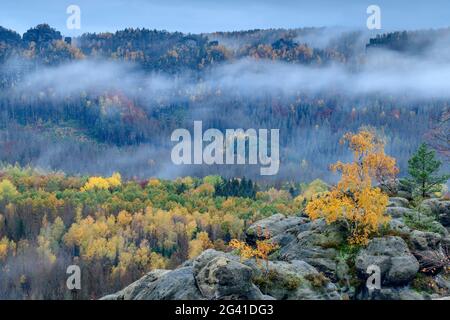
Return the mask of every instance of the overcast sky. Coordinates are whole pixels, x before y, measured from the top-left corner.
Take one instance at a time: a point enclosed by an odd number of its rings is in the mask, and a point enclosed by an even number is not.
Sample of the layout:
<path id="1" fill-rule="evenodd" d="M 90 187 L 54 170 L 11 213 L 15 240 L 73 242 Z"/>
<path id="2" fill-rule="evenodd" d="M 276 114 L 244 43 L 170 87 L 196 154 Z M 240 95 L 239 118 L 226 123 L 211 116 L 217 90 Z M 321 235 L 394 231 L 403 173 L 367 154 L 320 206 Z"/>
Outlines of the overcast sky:
<path id="1" fill-rule="evenodd" d="M 68 0 L 0 0 L 0 25 L 22 33 L 31 27 L 44 22 L 48 23 L 66 35 L 75 35 L 87 32 L 112 31 L 129 27 L 142 27 L 195 33 L 217 31 L 227 31 L 260 28 L 274 28 L 281 27 L 290 28 L 316 26 L 338 26 L 364 28 L 366 24 L 368 5 L 375 4 L 381 6 L 382 30 L 434 28 L 450 26 L 450 0 L 444 0 L 288 0 Z M 66 10 L 71 3 L 81 7 L 81 30 L 73 31 L 66 28 L 67 15 Z"/>

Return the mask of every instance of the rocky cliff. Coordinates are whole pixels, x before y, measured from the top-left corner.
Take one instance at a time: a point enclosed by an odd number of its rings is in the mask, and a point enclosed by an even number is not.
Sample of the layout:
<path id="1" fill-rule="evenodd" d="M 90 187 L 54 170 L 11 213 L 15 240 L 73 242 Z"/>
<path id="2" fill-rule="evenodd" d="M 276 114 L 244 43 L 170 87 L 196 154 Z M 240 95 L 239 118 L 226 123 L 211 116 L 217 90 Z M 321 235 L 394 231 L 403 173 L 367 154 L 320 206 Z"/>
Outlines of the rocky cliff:
<path id="1" fill-rule="evenodd" d="M 270 235 L 270 241 L 278 244 L 278 250 L 272 254 L 267 264 L 250 259 L 245 261 L 237 255 L 208 249 L 196 258 L 185 263 L 175 270 L 154 270 L 122 290 L 102 298 L 119 300 L 138 299 L 269 299 L 332 299 L 336 300 L 353 299 L 446 299 L 450 294 L 449 236 L 450 224 L 450 201 L 435 199 L 426 200 L 417 208 L 413 208 L 408 198 L 392 197 L 387 211 L 393 218 L 365 247 L 352 247 L 347 244 L 344 231 L 338 224 L 328 225 L 322 220 L 311 221 L 303 216 L 288 217 L 278 214 L 257 222 L 248 228 L 246 241 L 251 244 L 258 240 L 259 234 Z M 380 273 L 381 287 L 369 290 L 366 283 L 369 276 L 368 270 L 369 266 L 376 266 Z"/>

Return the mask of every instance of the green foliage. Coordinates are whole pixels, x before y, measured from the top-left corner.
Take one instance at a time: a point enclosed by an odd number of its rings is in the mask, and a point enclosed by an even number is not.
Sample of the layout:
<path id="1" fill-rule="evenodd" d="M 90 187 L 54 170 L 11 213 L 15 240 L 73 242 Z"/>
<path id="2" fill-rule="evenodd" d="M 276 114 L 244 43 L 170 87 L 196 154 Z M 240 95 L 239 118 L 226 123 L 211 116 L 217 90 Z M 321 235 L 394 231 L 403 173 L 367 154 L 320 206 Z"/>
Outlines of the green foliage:
<path id="1" fill-rule="evenodd" d="M 445 229 L 436 219 L 436 218 L 431 215 L 427 214 L 416 209 L 412 214 L 405 215 L 403 219 L 406 225 L 411 228 L 414 229 L 427 232 L 432 232 L 441 234 L 445 234 Z"/>
<path id="2" fill-rule="evenodd" d="M 435 192 L 440 192 L 442 188 L 442 184 L 446 182 L 450 175 L 439 175 L 438 173 L 442 163 L 436 159 L 436 155 L 434 150 L 429 150 L 426 144 L 422 143 L 419 147 L 417 151 L 408 162 L 408 172 L 411 177 L 401 180 L 402 184 L 413 192 L 413 195 L 420 196 L 424 198 Z"/>
<path id="3" fill-rule="evenodd" d="M 209 176 L 205 176 L 203 179 L 204 182 L 209 184 L 215 187 L 219 185 L 223 182 L 223 178 L 221 176 L 215 175 L 211 175 Z"/>
<path id="4" fill-rule="evenodd" d="M 43 298 L 46 291 L 51 298 L 62 298 L 61 293 L 66 289 L 53 287 L 49 292 L 47 286 L 37 280 L 51 278 L 51 273 L 65 274 L 64 266 L 72 263 L 75 258 L 86 271 L 86 278 L 81 295 L 85 298 L 90 298 L 121 289 L 153 268 L 174 268 L 209 247 L 224 250 L 231 239 L 243 239 L 245 229 L 251 223 L 273 213 L 289 215 L 297 214 L 301 208 L 291 197 L 281 197 L 271 202 L 251 198 L 247 195 L 257 189 L 256 184 L 246 179 L 230 181 L 226 185 L 238 185 L 232 196 L 216 196 L 214 186 L 223 183 L 222 178 L 213 176 L 202 179 L 187 177 L 173 181 L 156 179 L 146 181 L 120 180 L 117 174 L 112 177 L 84 177 L 70 176 L 60 173 L 44 173 L 28 168 L 23 169 L 17 166 L 7 166 L 0 169 L 0 239 L 4 239 L 1 250 L 0 270 L 5 271 L 0 278 L 0 298 L 4 296 L 21 298 L 21 285 L 14 271 L 17 261 L 34 261 L 44 267 L 27 270 L 28 264 L 21 265 L 34 296 Z M 14 283 L 12 290 L 9 283 Z"/>
<path id="5" fill-rule="evenodd" d="M 296 276 L 291 274 L 283 275 L 279 274 L 276 270 L 270 269 L 269 271 L 253 278 L 253 282 L 265 293 L 267 293 L 271 290 L 278 288 L 290 291 L 292 291 L 296 289 L 300 286 L 302 282 L 302 278 Z"/>
<path id="6" fill-rule="evenodd" d="M 239 196 L 248 198 L 255 199 L 257 188 L 256 184 L 251 181 L 253 180 L 247 180 L 245 177 L 241 179 L 234 178 L 232 179 L 222 179 L 222 181 L 215 185 L 215 196 L 234 197 Z"/>
<path id="7" fill-rule="evenodd" d="M 0 202 L 4 201 L 8 201 L 13 199 L 14 197 L 18 195 L 17 189 L 16 188 L 9 180 L 5 179 L 1 181 L 0 182 Z"/>

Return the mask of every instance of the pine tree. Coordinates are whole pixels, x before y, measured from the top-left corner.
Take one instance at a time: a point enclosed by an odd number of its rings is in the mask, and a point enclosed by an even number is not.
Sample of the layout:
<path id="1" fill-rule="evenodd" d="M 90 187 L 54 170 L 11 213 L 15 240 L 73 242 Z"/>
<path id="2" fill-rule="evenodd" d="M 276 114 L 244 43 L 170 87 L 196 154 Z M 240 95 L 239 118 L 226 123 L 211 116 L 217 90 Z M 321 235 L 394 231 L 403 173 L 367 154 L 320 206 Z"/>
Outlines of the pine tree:
<path id="1" fill-rule="evenodd" d="M 444 184 L 450 176 L 448 175 L 439 175 L 438 172 L 441 166 L 441 162 L 436 159 L 435 150 L 429 150 L 425 143 L 422 143 L 415 154 L 408 160 L 408 172 L 410 176 L 400 182 L 414 193 L 412 194 L 418 195 L 424 198 L 432 193 L 441 191 L 443 182 Z"/>

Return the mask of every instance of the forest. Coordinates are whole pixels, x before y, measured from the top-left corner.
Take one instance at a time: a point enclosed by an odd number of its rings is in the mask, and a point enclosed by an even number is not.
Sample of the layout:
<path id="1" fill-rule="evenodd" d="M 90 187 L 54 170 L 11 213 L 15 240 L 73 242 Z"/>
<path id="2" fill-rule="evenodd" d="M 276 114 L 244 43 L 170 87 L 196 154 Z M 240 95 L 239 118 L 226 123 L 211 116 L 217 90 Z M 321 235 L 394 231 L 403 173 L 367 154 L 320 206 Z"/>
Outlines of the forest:
<path id="1" fill-rule="evenodd" d="M 92 176 L 76 177 L 60 173 L 44 174 L 34 169 L 8 166 L 1 169 L 0 180 L 0 299 L 71 299 L 71 292 L 66 289 L 66 269 L 68 265 L 77 264 L 83 269 L 82 290 L 77 293 L 77 298 L 84 299 L 98 298 L 107 293 L 119 290 L 152 269 L 175 268 L 188 259 L 193 258 L 206 249 L 228 250 L 228 242 L 234 238 L 242 239 L 246 228 L 252 223 L 262 218 L 278 213 L 293 215 L 298 213 L 312 194 L 326 190 L 327 185 L 319 179 L 308 184 L 286 185 L 281 189 L 270 188 L 260 192 L 256 183 L 246 179 L 224 179 L 219 176 L 207 176 L 202 179 L 187 177 L 172 181 L 153 178 L 148 180 L 123 180 L 118 172 L 109 177 Z"/>
<path id="2" fill-rule="evenodd" d="M 278 188 L 261 185 L 247 178 L 226 178 L 219 176 L 187 177 L 168 180 L 153 178 L 144 180 L 134 179 L 123 179 L 118 172 L 108 176 L 73 176 L 58 172 L 49 173 L 28 167 L 6 165 L 0 171 L 0 299 L 97 299 L 118 291 L 152 271 L 177 270 L 207 252 L 235 253 L 241 256 L 241 261 L 257 258 L 257 266 L 270 277 L 270 262 L 284 256 L 280 245 L 286 246 L 296 229 L 300 230 L 317 220 L 324 222 L 338 235 L 332 233 L 320 246 L 333 251 L 339 250 L 340 254 L 350 265 L 359 263 L 352 260 L 372 241 L 400 235 L 406 239 L 423 268 L 415 270 L 408 279 L 415 278 L 412 290 L 422 293 L 430 292 L 442 295 L 446 293 L 431 275 L 448 274 L 448 251 L 432 251 L 433 255 L 429 257 L 416 248 L 426 244 L 416 244 L 415 236 L 448 237 L 448 231 L 439 221 L 448 226 L 448 190 L 445 185 L 450 175 L 438 173 L 442 163 L 436 157 L 436 153 L 425 144 L 421 145 L 408 162 L 408 177 L 399 181 L 395 179 L 399 171 L 396 160 L 384 152 L 385 141 L 372 129 L 364 128 L 357 132 L 344 135 L 340 144 L 348 144 L 354 160 L 346 163 L 339 161 L 329 167 L 340 174 L 340 181 L 332 186 L 318 179 L 308 183 L 285 183 Z M 280 216 L 293 223 L 291 231 L 283 227 L 287 234 L 269 242 L 270 231 L 257 224 Z M 66 268 L 76 264 L 82 270 L 81 287 L 76 290 L 66 290 Z M 355 271 L 348 270 L 355 291 L 348 297 L 349 282 L 339 282 L 339 288 L 347 299 L 355 299 L 362 286 Z M 308 255 L 304 258 L 332 279 L 333 269 L 320 258 L 322 248 L 317 250 L 318 262 Z M 427 199 L 443 204 L 436 215 L 424 209 Z M 298 287 L 299 283 L 283 284 L 287 293 Z M 411 208 L 397 207 L 396 201 L 411 204 Z M 437 287 L 424 288 L 424 279 Z M 395 222 L 404 226 L 402 230 L 395 229 Z M 252 281 L 261 282 L 274 280 L 262 280 L 255 276 Z M 323 280 L 314 286 L 320 292 Z M 313 231 L 303 231 L 308 235 L 315 235 Z M 406 196 L 389 198 L 392 194 Z M 312 240 L 307 246 L 316 245 Z"/>
<path id="3" fill-rule="evenodd" d="M 405 169 L 408 157 L 420 142 L 448 123 L 442 120 L 448 112 L 448 91 L 443 84 L 449 62 L 445 57 L 448 29 L 384 34 L 347 30 L 336 32 L 325 28 L 277 29 L 191 34 L 143 29 L 127 29 L 111 33 L 86 34 L 73 38 L 66 37 L 46 24 L 41 24 L 21 35 L 0 26 L 0 161 L 11 164 L 30 165 L 46 170 L 61 170 L 69 174 L 111 175 L 115 170 L 127 178 L 156 176 L 171 179 L 184 175 L 201 176 L 218 174 L 215 166 L 173 166 L 170 162 L 170 133 L 177 128 L 191 127 L 194 120 L 203 120 L 204 126 L 221 130 L 227 128 L 280 128 L 280 172 L 267 183 L 278 183 L 287 179 L 294 182 L 309 181 L 319 178 L 332 183 L 337 178 L 327 173 L 328 164 L 344 156 L 344 151 L 337 143 L 346 131 L 355 131 L 363 125 L 375 126 L 388 142 L 388 151 L 396 157 L 401 168 Z M 223 166 L 219 174 L 229 177 L 244 176 L 261 179 L 255 166 Z M 406 67 L 412 75 L 405 78 L 401 73 Z M 427 78 L 437 79 L 432 84 Z"/>
<path id="4" fill-rule="evenodd" d="M 109 33 L 87 33 L 77 37 L 67 37 L 47 24 L 39 24 L 22 34 L 0 27 L 0 299 L 96 299 L 119 290 L 154 269 L 174 269 L 197 257 L 207 248 L 222 252 L 239 251 L 245 256 L 267 259 L 273 248 L 265 242 L 245 243 L 248 227 L 260 220 L 278 214 L 303 221 L 322 219 L 331 224 L 339 220 L 346 222 L 350 231 L 350 245 L 365 246 L 386 219 L 385 212 L 389 198 L 379 187 L 384 176 L 404 178 L 421 170 L 410 166 L 431 153 L 426 148 L 432 148 L 442 163 L 432 157 L 433 174 L 448 172 L 450 120 L 448 78 L 450 72 L 449 29 L 395 32 L 384 34 L 366 31 L 317 28 L 253 30 L 196 34 L 131 28 Z M 177 128 L 191 128 L 194 121 L 202 121 L 204 128 L 280 129 L 280 171 L 275 177 L 261 177 L 258 165 L 216 165 L 176 166 L 170 161 L 171 133 Z M 68 291 L 66 287 L 67 265 L 78 264 L 83 271 L 81 290 Z M 428 196 L 447 198 L 445 176 L 434 180 L 418 201 Z M 366 214 L 349 221 L 342 213 L 342 208 Z M 427 221 L 426 231 L 436 231 L 437 220 Z M 350 250 L 347 243 L 330 250 Z M 423 227 L 424 222 L 413 220 L 410 225 Z M 417 200 L 407 199 L 408 207 Z M 423 152 L 411 158 L 418 148 Z"/>

